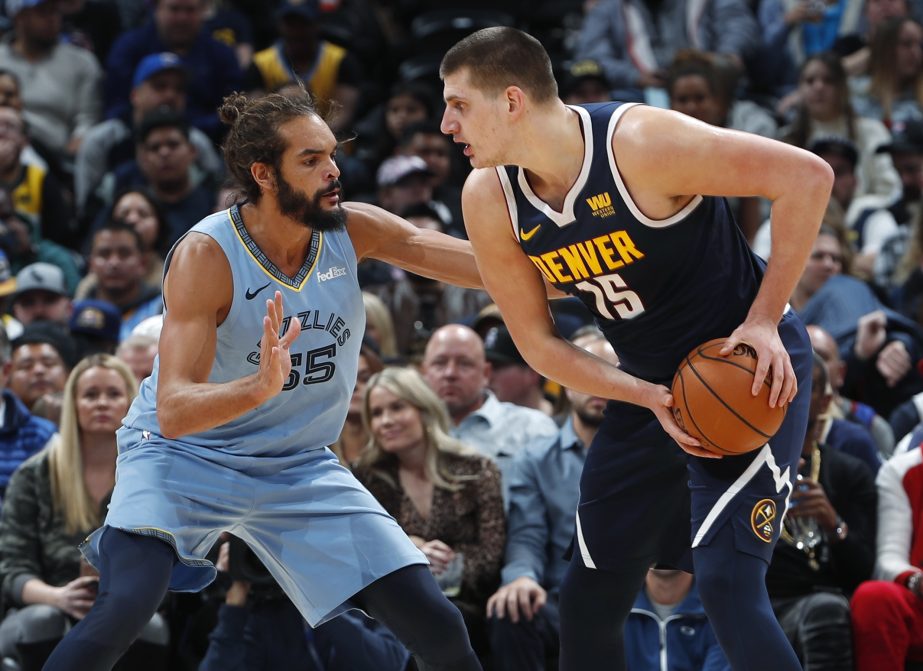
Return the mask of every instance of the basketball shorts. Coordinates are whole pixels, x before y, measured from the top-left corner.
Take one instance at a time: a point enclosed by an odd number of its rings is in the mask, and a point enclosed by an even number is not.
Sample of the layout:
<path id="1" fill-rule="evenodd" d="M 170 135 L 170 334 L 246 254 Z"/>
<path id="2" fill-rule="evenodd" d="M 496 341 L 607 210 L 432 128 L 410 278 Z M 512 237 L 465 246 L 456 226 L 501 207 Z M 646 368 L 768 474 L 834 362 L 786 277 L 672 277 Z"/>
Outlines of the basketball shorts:
<path id="1" fill-rule="evenodd" d="M 587 567 L 619 571 L 647 561 L 692 571 L 691 548 L 708 544 L 717 530 L 731 523 L 737 549 L 769 561 L 791 493 L 806 430 L 811 390 L 813 361 L 810 340 L 799 318 L 791 310 L 780 321 L 779 334 L 790 356 L 798 383 L 798 391 L 778 432 L 762 448 L 750 453 L 710 460 L 688 455 L 666 434 L 653 414 L 645 408 L 623 402 L 610 402 L 602 424 L 588 452 L 580 484 L 580 502 L 577 510 L 575 553 Z"/>
<path id="2" fill-rule="evenodd" d="M 177 556 L 169 589 L 176 591 L 199 591 L 216 577 L 216 568 L 205 557 L 223 531 L 229 531 L 246 542 L 313 627 L 351 607 L 343 603 L 370 583 L 404 566 L 428 562 L 394 520 L 327 448 L 311 449 L 285 460 L 283 469 L 272 466 L 272 458 L 241 457 L 237 468 L 231 468 L 226 454 L 221 461 L 207 459 L 208 450 L 186 449 L 183 444 L 149 432 L 123 427 L 118 435 L 120 453 L 117 462 L 116 484 L 104 526 L 92 533 L 80 548 L 89 563 L 97 565 L 99 540 L 106 526 L 160 538 L 174 547 Z"/>

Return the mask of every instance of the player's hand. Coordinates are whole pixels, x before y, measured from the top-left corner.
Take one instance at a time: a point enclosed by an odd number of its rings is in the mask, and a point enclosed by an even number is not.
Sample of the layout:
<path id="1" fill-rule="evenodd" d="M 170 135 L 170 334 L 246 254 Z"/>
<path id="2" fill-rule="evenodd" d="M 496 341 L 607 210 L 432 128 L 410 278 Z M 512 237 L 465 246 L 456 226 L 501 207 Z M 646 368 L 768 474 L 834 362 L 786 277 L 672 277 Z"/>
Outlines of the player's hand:
<path id="1" fill-rule="evenodd" d="M 438 575 L 445 571 L 455 554 L 452 548 L 438 539 L 434 539 L 426 542 L 419 548 L 429 560 L 431 565 L 431 570 L 434 575 Z"/>
<path id="2" fill-rule="evenodd" d="M 547 600 L 547 594 L 545 589 L 530 577 L 522 576 L 498 589 L 488 600 L 486 608 L 487 616 L 501 619 L 508 616 L 512 623 L 518 623 L 521 616 L 530 622 L 536 613 L 544 606 Z"/>
<path id="3" fill-rule="evenodd" d="M 669 389 L 661 385 L 650 385 L 650 401 L 641 403 L 653 412 L 668 435 L 675 440 L 682 449 L 693 456 L 708 458 L 721 458 L 721 455 L 709 451 L 702 447 L 700 442 L 684 430 L 676 421 L 673 412 L 674 399 Z"/>
<path id="4" fill-rule="evenodd" d="M 82 576 L 56 589 L 54 603 L 56 607 L 72 617 L 79 620 L 84 618 L 94 603 L 97 593 L 99 578 L 92 576 Z"/>
<path id="5" fill-rule="evenodd" d="M 299 319 L 290 319 L 288 328 L 284 335 L 280 336 L 284 315 L 281 291 L 276 291 L 273 299 L 266 301 L 267 313 L 263 320 L 263 333 L 260 344 L 260 362 L 257 376 L 270 398 L 278 394 L 287 380 L 291 371 L 291 360 L 288 349 L 301 332 Z"/>
<path id="6" fill-rule="evenodd" d="M 876 359 L 876 369 L 883 377 L 888 387 L 894 387 L 910 370 L 912 366 L 910 355 L 904 343 L 898 340 L 894 340 L 889 343 L 881 350 Z"/>
<path id="7" fill-rule="evenodd" d="M 797 393 L 797 380 L 788 354 L 779 336 L 777 324 L 768 319 L 749 318 L 733 332 L 719 352 L 720 356 L 727 356 L 740 344 L 750 345 L 756 353 L 757 361 L 751 393 L 755 396 L 759 393 L 764 383 L 768 381 L 770 387 L 769 402 L 770 407 L 777 407 L 791 402 Z"/>

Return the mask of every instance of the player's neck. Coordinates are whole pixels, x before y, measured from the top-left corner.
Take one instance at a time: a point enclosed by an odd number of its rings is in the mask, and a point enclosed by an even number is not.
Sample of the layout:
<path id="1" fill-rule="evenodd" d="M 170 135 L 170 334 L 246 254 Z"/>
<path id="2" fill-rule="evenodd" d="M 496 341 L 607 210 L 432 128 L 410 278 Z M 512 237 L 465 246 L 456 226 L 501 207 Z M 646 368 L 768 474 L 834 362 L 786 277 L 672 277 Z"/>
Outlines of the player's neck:
<path id="1" fill-rule="evenodd" d="M 580 119 L 576 112 L 562 104 L 552 107 L 547 113 L 535 115 L 528 132 L 528 137 L 536 141 L 522 142 L 521 158 L 514 163 L 526 169 L 532 189 L 547 202 L 567 193 L 575 182 L 582 168 L 585 155 L 585 144 Z"/>
<path id="2" fill-rule="evenodd" d="M 266 254 L 275 266 L 290 276 L 294 275 L 303 265 L 311 238 L 313 229 L 282 214 L 277 205 L 272 199 L 265 197 L 255 204 L 246 204 L 240 208 L 247 232 L 262 252 Z"/>

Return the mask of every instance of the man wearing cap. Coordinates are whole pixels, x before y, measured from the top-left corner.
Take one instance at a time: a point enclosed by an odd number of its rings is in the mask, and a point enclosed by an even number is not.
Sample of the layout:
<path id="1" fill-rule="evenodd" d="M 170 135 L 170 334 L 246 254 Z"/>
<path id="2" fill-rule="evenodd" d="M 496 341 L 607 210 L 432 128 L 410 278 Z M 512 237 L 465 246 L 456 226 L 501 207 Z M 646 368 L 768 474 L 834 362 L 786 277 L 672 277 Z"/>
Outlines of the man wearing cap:
<path id="1" fill-rule="evenodd" d="M 516 347 L 506 327 L 501 324 L 487 332 L 484 341 L 486 359 L 491 365 L 491 371 L 489 387 L 500 401 L 512 403 L 519 406 L 539 410 L 549 416 L 553 414 L 553 407 L 542 391 L 542 377 L 530 368 Z"/>
<path id="2" fill-rule="evenodd" d="M 135 70 L 145 56 L 170 51 L 179 56 L 188 73 L 186 114 L 190 124 L 205 132 L 215 141 L 220 137 L 221 127 L 216 111 L 223 97 L 242 87 L 242 76 L 235 54 L 231 48 L 213 38 L 204 27 L 204 13 L 206 0 L 154 0 L 153 5 L 153 21 L 122 35 L 112 47 L 106 65 L 105 113 L 108 118 L 127 117 L 130 104 L 130 92 L 133 86 Z"/>
<path id="3" fill-rule="evenodd" d="M 134 159 L 135 149 L 133 130 L 139 127 L 144 117 L 155 109 L 166 108 L 181 113 L 185 112 L 187 100 L 187 73 L 179 57 L 168 51 L 145 56 L 135 69 L 129 101 L 131 107 L 125 118 L 110 118 L 94 126 L 88 131 L 77 155 L 74 179 L 75 195 L 78 211 L 82 212 L 89 196 L 99 184 L 105 173 L 124 163 Z M 210 138 L 200 129 L 191 127 L 188 138 L 196 151 L 196 166 L 218 183 L 224 174 L 223 162 Z"/>
<path id="4" fill-rule="evenodd" d="M 378 188 L 377 194 L 378 204 L 383 208 L 398 215 L 413 205 L 427 204 L 438 212 L 443 221 L 443 225 L 448 228 L 452 223 L 450 210 L 444 204 L 433 199 L 432 172 L 426 162 L 420 156 L 406 155 L 397 155 L 384 160 L 379 167 L 376 177 Z"/>
<path id="5" fill-rule="evenodd" d="M 279 38 L 273 45 L 254 54 L 253 61 L 245 76 L 245 84 L 248 90 L 277 91 L 286 86 L 303 84 L 324 109 L 328 102 L 334 102 L 336 106 L 328 122 L 334 132 L 350 128 L 360 96 L 359 85 L 362 74 L 360 62 L 343 47 L 321 39 L 319 33 L 319 0 L 287 0 L 275 11 L 276 27 Z"/>
<path id="6" fill-rule="evenodd" d="M 561 98 L 568 104 L 607 102 L 612 99 L 605 73 L 600 63 L 593 59 L 582 59 L 571 64 L 562 78 L 561 89 Z"/>
<path id="7" fill-rule="evenodd" d="M 79 359 L 98 353 L 114 354 L 120 339 L 120 333 L 122 317 L 121 313 L 117 307 L 107 301 L 95 299 L 84 299 L 73 303 L 73 310 L 68 326 L 71 334 L 77 346 Z"/>
<path id="8" fill-rule="evenodd" d="M 72 303 L 63 272 L 59 267 L 48 263 L 38 262 L 25 267 L 16 276 L 16 288 L 12 298 L 12 314 L 24 327 L 38 321 L 50 321 L 66 327 L 72 312 Z"/>
<path id="9" fill-rule="evenodd" d="M 62 21 L 57 2 L 50 0 L 6 0 L 6 11 L 14 29 L 0 44 L 0 68 L 11 71 L 19 77 L 26 119 L 35 138 L 61 158 L 73 157 L 85 133 L 98 119 L 100 114 L 99 91 L 103 75 L 99 64 L 91 52 L 60 40 Z"/>

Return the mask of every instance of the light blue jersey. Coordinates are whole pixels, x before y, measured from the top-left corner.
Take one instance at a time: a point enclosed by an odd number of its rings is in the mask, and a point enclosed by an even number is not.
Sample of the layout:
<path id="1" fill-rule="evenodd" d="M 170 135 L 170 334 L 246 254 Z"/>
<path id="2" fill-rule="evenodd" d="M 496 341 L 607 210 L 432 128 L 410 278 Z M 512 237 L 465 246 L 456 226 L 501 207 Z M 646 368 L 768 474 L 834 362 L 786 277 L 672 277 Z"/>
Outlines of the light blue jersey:
<path id="1" fill-rule="evenodd" d="M 233 272 L 233 300 L 227 317 L 218 328 L 216 354 L 208 382 L 223 383 L 253 374 L 257 369 L 267 299 L 277 290 L 282 291 L 285 314 L 284 331 L 293 317 L 300 321 L 302 332 L 291 346 L 292 372 L 281 393 L 259 407 L 219 427 L 184 437 L 178 442 L 190 449 L 207 448 L 207 458 L 213 459 L 216 448 L 236 456 L 247 455 L 281 457 L 332 444 L 339 437 L 348 409 L 348 403 L 356 380 L 358 355 L 365 326 L 365 313 L 356 276 L 356 256 L 346 230 L 314 232 L 307 258 L 296 277 L 288 278 L 258 249 L 245 228 L 238 207 L 208 216 L 190 230 L 214 238 L 227 257 Z M 125 420 L 125 426 L 160 434 L 155 406 L 160 360 L 144 383 Z M 309 435 L 302 433 L 307 420 L 311 426 Z M 169 272 L 169 255 L 165 272 Z"/>
<path id="2" fill-rule="evenodd" d="M 427 562 L 397 523 L 326 447 L 337 439 L 344 422 L 356 378 L 365 314 L 356 274 L 356 257 L 347 231 L 314 232 L 305 262 L 295 278 L 285 277 L 250 239 L 238 209 L 234 208 L 209 216 L 190 230 L 214 238 L 226 255 L 232 271 L 233 297 L 229 313 L 217 330 L 216 355 L 208 381 L 221 384 L 256 372 L 266 299 L 281 290 L 287 323 L 298 318 L 303 331 L 291 346 L 292 372 L 281 393 L 254 410 L 216 428 L 170 440 L 160 434 L 155 405 L 159 365 L 144 383 L 117 436 L 119 451 L 116 481 L 104 527 L 94 532 L 80 548 L 91 565 L 98 565 L 99 542 L 107 526 L 159 538 L 174 547 L 178 558 L 171 575 L 170 590 L 197 592 L 213 580 L 217 572 L 206 556 L 224 529 L 245 540 L 313 627 L 349 607 L 348 599 L 374 581 L 405 566 Z"/>

